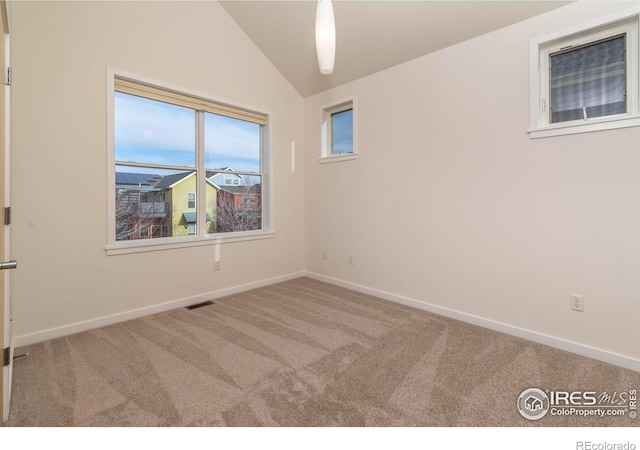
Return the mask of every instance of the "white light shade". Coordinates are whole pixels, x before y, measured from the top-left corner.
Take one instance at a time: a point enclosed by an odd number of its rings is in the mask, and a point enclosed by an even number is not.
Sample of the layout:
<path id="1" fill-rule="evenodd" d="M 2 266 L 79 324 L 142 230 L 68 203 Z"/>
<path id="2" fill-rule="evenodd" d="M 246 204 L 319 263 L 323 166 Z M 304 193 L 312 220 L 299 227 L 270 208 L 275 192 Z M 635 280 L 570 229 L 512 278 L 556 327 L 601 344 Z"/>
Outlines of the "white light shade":
<path id="1" fill-rule="evenodd" d="M 318 0 L 316 15 L 316 23 L 315 27 L 317 56 L 320 70 L 322 74 L 332 74 L 334 66 L 336 42 L 334 14 L 331 0 Z"/>

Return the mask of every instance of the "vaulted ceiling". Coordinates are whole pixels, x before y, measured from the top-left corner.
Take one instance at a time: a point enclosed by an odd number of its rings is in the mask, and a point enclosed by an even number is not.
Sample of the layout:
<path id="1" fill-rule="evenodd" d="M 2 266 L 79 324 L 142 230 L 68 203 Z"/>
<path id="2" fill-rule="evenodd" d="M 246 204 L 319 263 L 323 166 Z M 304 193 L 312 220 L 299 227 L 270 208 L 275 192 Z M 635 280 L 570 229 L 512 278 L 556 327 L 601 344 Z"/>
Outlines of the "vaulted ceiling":
<path id="1" fill-rule="evenodd" d="M 236 22 L 299 92 L 302 96 L 306 97 L 438 50 L 563 6 L 572 1 L 534 1 L 518 0 L 486 1 L 380 0 L 333 0 L 336 25 L 337 43 L 335 69 L 332 75 L 319 74 L 315 49 L 315 16 L 316 2 L 312 0 L 283 1 L 279 0 L 245 1 L 236 0 L 219 2 Z"/>

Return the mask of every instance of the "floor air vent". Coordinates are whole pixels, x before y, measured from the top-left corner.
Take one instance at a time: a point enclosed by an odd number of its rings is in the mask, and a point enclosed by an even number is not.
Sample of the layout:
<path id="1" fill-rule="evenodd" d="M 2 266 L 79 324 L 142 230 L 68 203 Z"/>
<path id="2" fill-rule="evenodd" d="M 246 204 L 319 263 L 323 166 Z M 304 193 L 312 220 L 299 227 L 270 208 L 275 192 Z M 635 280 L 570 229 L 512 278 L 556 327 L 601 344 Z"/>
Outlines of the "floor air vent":
<path id="1" fill-rule="evenodd" d="M 191 310 L 214 304 L 212 301 L 208 301 L 204 302 L 188 306 L 184 307 L 188 310 Z"/>

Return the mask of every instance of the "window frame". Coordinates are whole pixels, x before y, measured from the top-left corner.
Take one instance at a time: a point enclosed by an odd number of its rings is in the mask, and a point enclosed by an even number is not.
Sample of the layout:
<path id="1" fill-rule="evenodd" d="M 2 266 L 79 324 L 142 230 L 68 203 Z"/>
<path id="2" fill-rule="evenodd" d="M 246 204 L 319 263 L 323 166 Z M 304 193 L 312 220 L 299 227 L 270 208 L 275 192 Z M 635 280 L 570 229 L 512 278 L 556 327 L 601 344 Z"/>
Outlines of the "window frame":
<path id="1" fill-rule="evenodd" d="M 272 160 L 270 156 L 270 144 L 272 140 L 272 114 L 266 110 L 229 101 L 209 95 L 114 68 L 108 67 L 107 72 L 106 88 L 107 102 L 107 241 L 105 247 L 106 255 L 114 255 L 192 247 L 273 238 L 275 234 L 272 217 L 272 207 L 273 203 L 271 186 Z M 261 176 L 262 228 L 258 230 L 218 233 L 206 233 L 206 195 L 196 195 L 197 219 L 196 226 L 197 234 L 192 236 L 175 236 L 126 241 L 116 241 L 115 204 L 116 199 L 115 176 L 116 163 L 115 156 L 115 140 L 114 95 L 116 91 L 116 80 L 121 80 L 171 94 L 187 97 L 220 107 L 223 115 L 232 116 L 227 111 L 238 111 L 264 117 L 266 123 L 261 125 L 261 149 L 260 160 L 261 172 L 256 174 Z M 206 185 L 204 159 L 204 113 L 197 113 L 196 173 L 201 174 L 197 179 L 197 191 L 206 192 Z M 126 165 L 137 166 L 147 166 L 144 164 L 132 163 Z M 206 112 L 221 113 L 210 110 Z"/>
<path id="2" fill-rule="evenodd" d="M 640 90 L 638 85 L 640 80 L 639 54 L 640 24 L 640 8 L 636 7 L 592 21 L 588 23 L 542 37 L 530 41 L 530 120 L 529 135 L 531 139 L 636 126 L 640 126 Z M 549 91 L 549 56 L 572 47 L 577 48 L 604 40 L 625 33 L 625 39 L 627 89 L 626 93 L 627 113 L 553 123 L 550 122 Z"/>
<path id="3" fill-rule="evenodd" d="M 359 156 L 357 142 L 357 112 L 356 97 L 350 97 L 324 106 L 320 108 L 320 152 L 319 163 L 327 163 L 351 160 L 357 159 Z M 353 152 L 349 153 L 335 154 L 332 152 L 333 148 L 332 115 L 342 112 L 352 110 L 353 124 L 352 134 L 353 144 Z"/>

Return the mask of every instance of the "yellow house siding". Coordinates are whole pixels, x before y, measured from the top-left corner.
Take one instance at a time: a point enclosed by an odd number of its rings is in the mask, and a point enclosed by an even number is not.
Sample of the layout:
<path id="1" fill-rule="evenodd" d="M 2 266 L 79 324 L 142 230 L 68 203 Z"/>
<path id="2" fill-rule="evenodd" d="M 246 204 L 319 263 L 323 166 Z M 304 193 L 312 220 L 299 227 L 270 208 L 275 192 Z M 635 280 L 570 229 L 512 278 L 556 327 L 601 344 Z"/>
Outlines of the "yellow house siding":
<path id="1" fill-rule="evenodd" d="M 186 212 L 196 212 L 196 208 L 188 208 L 188 193 L 196 193 L 196 205 L 198 197 L 195 174 L 185 178 L 173 186 L 169 191 L 171 214 L 171 218 L 172 236 L 188 236 L 187 223 L 182 215 Z M 208 183 L 206 184 L 207 200 L 206 207 L 208 215 L 212 220 L 206 222 L 206 228 L 207 232 L 211 232 L 215 230 L 216 196 L 216 189 Z"/>

